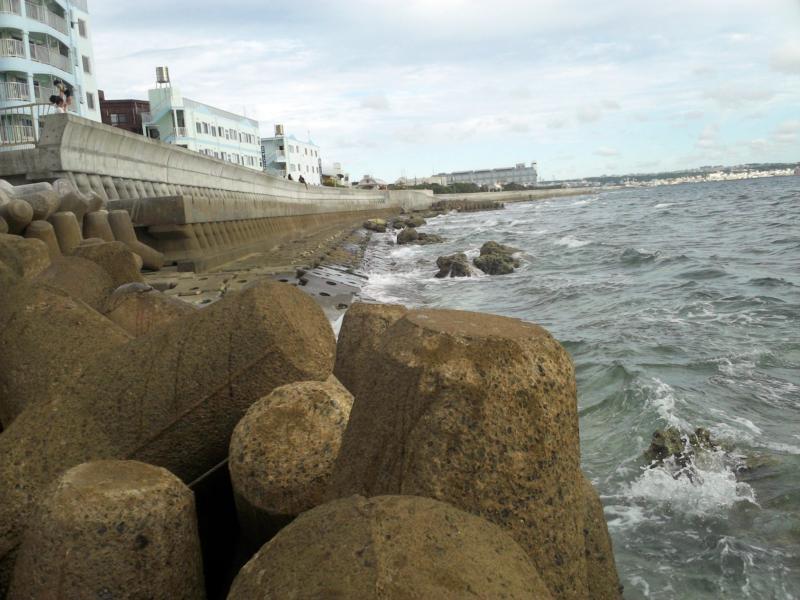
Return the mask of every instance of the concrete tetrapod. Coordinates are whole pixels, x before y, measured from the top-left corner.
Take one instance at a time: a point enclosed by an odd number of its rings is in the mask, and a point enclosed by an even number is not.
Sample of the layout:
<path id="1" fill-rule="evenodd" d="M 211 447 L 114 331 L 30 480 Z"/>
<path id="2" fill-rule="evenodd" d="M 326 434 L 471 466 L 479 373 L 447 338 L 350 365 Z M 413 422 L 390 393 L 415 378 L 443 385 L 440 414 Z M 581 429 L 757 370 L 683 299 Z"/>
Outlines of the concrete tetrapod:
<path id="1" fill-rule="evenodd" d="M 27 239 L 13 234 L 0 234 L 0 261 L 4 264 L 20 278 L 29 279 L 35 277 L 50 266 L 51 261 L 47 246 L 43 241 L 36 239 Z"/>
<path id="2" fill-rule="evenodd" d="M 50 257 L 54 259 L 62 256 L 59 244 L 53 227 L 49 222 L 42 220 L 34 220 L 28 226 L 25 231 L 24 237 L 29 238 L 38 239 L 44 242 L 47 246 Z"/>
<path id="3" fill-rule="evenodd" d="M 109 212 L 109 222 L 115 239 L 124 243 L 134 252 L 142 258 L 144 267 L 151 270 L 159 270 L 163 267 L 164 261 L 164 257 L 161 253 L 138 241 L 129 214 L 124 210 L 114 210 Z"/>
<path id="4" fill-rule="evenodd" d="M 205 596 L 202 565 L 193 494 L 180 480 L 165 469 L 133 461 L 96 461 L 79 465 L 64 473 L 44 495 L 40 506 L 26 531 L 14 572 L 8 600 L 93 600 L 105 598 L 141 598 L 171 600 L 202 600 Z"/>
<path id="5" fill-rule="evenodd" d="M 271 394 L 252 405 L 232 433 L 229 455 L 229 467 L 241 528 L 251 545 L 256 550 L 284 525 L 298 515 L 322 503 L 353 402 L 352 396 L 332 375 L 328 380 L 293 383 L 275 389 Z"/>
<path id="6" fill-rule="evenodd" d="M 505 531 L 487 521 L 439 501 L 415 496 L 384 496 L 367 499 L 356 496 L 325 504 L 303 514 L 263 547 L 242 569 L 233 584 L 227 600 L 332 599 L 358 599 L 405 600 L 418 599 L 461 600 L 465 598 L 520 600 L 548 600 L 552 597 L 525 553 Z"/>
<path id="7" fill-rule="evenodd" d="M 386 330 L 373 352 L 350 354 L 340 346 L 336 368 L 359 378 L 354 405 L 332 478 L 331 497 L 403 493 L 436 498 L 486 518 L 506 528 L 529 554 L 554 598 L 575 600 L 588 598 L 584 535 L 584 499 L 580 462 L 575 373 L 569 356 L 547 331 L 533 324 L 492 315 L 442 310 L 411 311 Z M 348 337 L 347 327 L 361 327 L 356 319 L 343 322 L 342 335 Z M 361 308 L 361 314 L 382 313 L 383 308 Z"/>
<path id="8" fill-rule="evenodd" d="M 50 217 L 50 222 L 54 228 L 62 254 L 69 255 L 79 246 L 82 240 L 82 236 L 79 224 L 75 214 L 71 212 L 57 212 Z"/>
<path id="9" fill-rule="evenodd" d="M 112 321 L 134 337 L 139 337 L 164 326 L 183 316 L 194 313 L 197 309 L 192 305 L 158 291 L 146 284 L 140 283 L 129 283 L 116 289 L 108 299 L 104 313 Z"/>
<path id="10" fill-rule="evenodd" d="M 8 227 L 8 231 L 13 234 L 22 234 L 33 219 L 34 212 L 31 206 L 22 200 L 13 199 L 6 204 L 0 206 L 0 217 L 3 217 Z"/>
<path id="11" fill-rule="evenodd" d="M 85 367 L 104 352 L 128 342 L 131 338 L 123 330 L 79 300 L 62 291 L 36 283 L 21 281 L 0 293 L 0 322 L 6 324 L 0 330 L 0 408 L 0 421 L 5 429 L 26 409 L 38 403 L 46 402 L 79 376 Z"/>
<path id="12" fill-rule="evenodd" d="M 250 405 L 279 386 L 295 381 L 324 380 L 330 375 L 335 351 L 333 332 L 321 309 L 305 293 L 283 283 L 265 282 L 242 291 L 98 357 L 83 370 L 80 380 L 64 386 L 60 393 L 47 402 L 35 404 L 18 417 L 0 437 L 0 598 L 3 571 L 7 572 L 31 510 L 45 486 L 71 466 L 98 458 L 135 459 L 167 468 L 188 483 L 220 464 L 226 458 L 232 430 Z"/>
<path id="13" fill-rule="evenodd" d="M 96 263 L 105 269 L 111 277 L 115 287 L 129 283 L 143 283 L 143 279 L 140 270 L 142 266 L 141 258 L 121 242 L 114 241 L 100 244 L 82 245 L 75 249 L 74 256 L 82 258 Z"/>
<path id="14" fill-rule="evenodd" d="M 92 261 L 74 256 L 62 256 L 53 260 L 51 266 L 36 277 L 35 281 L 64 292 L 73 298 L 82 301 L 98 312 L 102 312 L 105 308 L 108 299 L 115 289 L 114 282 L 111 276 L 103 267 Z"/>
<path id="15" fill-rule="evenodd" d="M 59 209 L 59 199 L 51 184 L 45 182 L 16 186 L 13 190 L 13 196 L 17 199 L 27 202 L 31 207 L 33 211 L 33 220 L 45 220 Z"/>
<path id="16" fill-rule="evenodd" d="M 107 242 L 113 242 L 115 239 L 108 220 L 108 211 L 94 211 L 86 214 L 84 218 L 84 236 L 88 238 L 94 237 L 99 238 Z"/>

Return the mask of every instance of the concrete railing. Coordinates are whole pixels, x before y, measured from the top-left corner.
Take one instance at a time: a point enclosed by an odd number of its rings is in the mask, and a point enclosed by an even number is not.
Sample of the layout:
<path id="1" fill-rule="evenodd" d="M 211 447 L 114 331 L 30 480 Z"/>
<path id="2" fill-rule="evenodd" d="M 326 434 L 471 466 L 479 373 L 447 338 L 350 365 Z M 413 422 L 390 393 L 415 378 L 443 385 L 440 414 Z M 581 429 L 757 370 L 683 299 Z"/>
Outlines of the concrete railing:
<path id="1" fill-rule="evenodd" d="M 27 83 L 19 82 L 2 82 L 0 85 L 0 100 L 5 101 L 29 101 L 30 97 Z"/>
<path id="2" fill-rule="evenodd" d="M 0 13 L 6 13 L 20 15 L 21 17 L 21 4 L 20 0 L 0 0 Z"/>
<path id="3" fill-rule="evenodd" d="M 23 41 L 11 38 L 0 39 L 0 56 L 26 58 L 25 49 Z"/>

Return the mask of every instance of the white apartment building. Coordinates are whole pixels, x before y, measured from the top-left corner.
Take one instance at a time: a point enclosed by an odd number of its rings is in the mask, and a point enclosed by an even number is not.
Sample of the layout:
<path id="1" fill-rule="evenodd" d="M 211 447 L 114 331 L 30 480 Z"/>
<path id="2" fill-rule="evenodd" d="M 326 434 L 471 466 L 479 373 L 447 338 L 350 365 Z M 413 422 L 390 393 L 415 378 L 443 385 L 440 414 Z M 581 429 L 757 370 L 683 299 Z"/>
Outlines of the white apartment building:
<path id="1" fill-rule="evenodd" d="M 292 136 L 285 135 L 283 125 L 275 125 L 275 136 L 268 138 L 261 138 L 261 145 L 262 161 L 265 171 L 271 174 L 283 177 L 291 176 L 293 180 L 298 180 L 301 175 L 308 184 L 321 185 L 322 160 L 320 156 L 319 147 L 310 141 L 306 142 L 301 141 Z"/>
<path id="2" fill-rule="evenodd" d="M 11 109 L 35 103 L 49 104 L 49 96 L 58 94 L 54 82 L 61 79 L 73 92 L 73 103 L 71 109 L 72 113 L 100 122 L 100 115 L 90 23 L 87 0 L 0 0 L 0 109 Z M 35 141 L 36 114 L 46 114 L 48 110 L 20 110 L 3 110 L 0 134 L 4 143 Z"/>
<path id="3" fill-rule="evenodd" d="M 198 152 L 205 155 L 255 170 L 262 170 L 259 123 L 255 120 L 183 97 L 179 89 L 170 85 L 168 70 L 164 67 L 157 70 L 157 87 L 148 91 L 151 112 L 142 114 L 143 131 L 146 136 Z"/>
<path id="4" fill-rule="evenodd" d="M 447 184 L 458 183 L 473 183 L 479 186 L 498 187 L 508 183 L 515 183 L 530 186 L 536 186 L 538 181 L 537 162 L 532 162 L 529 168 L 525 163 L 518 163 L 514 167 L 455 172 L 449 173 L 440 173 L 436 177 L 445 179 Z"/>

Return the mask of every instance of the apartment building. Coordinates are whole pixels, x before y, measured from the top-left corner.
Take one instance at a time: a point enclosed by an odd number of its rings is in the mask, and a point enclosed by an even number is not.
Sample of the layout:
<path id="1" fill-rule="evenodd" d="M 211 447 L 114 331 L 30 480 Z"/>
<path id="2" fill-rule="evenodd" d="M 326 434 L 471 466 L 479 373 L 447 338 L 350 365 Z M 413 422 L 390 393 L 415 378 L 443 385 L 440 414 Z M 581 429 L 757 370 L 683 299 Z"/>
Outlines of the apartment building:
<path id="1" fill-rule="evenodd" d="M 262 161 L 265 171 L 276 176 L 287 177 L 291 175 L 292 179 L 298 180 L 301 175 L 308 184 L 320 185 L 322 181 L 322 161 L 320 154 L 319 147 L 310 141 L 305 142 L 298 140 L 294 135 L 285 135 L 284 126 L 279 124 L 275 126 L 275 136 L 268 138 L 262 138 L 260 142 L 262 155 Z"/>
<path id="2" fill-rule="evenodd" d="M 202 154 L 255 170 L 262 170 L 259 123 L 255 120 L 184 97 L 178 88 L 171 85 L 166 67 L 159 67 L 157 71 L 157 87 L 148 91 L 150 112 L 141 114 L 143 132 L 150 138 L 177 145 Z"/>
<path id="3" fill-rule="evenodd" d="M 138 134 L 143 134 L 143 127 L 142 114 L 150 114 L 150 105 L 148 101 L 132 99 L 107 99 L 103 91 L 99 89 L 98 93 L 100 104 L 102 123 Z"/>
<path id="4" fill-rule="evenodd" d="M 490 188 L 496 188 L 509 183 L 515 183 L 532 187 L 537 185 L 538 179 L 537 162 L 532 162 L 529 167 L 524 163 L 518 163 L 514 167 L 453 172 L 449 173 L 440 173 L 434 177 L 446 179 L 447 184 L 458 183 L 473 183 L 479 186 L 486 186 Z"/>
<path id="5" fill-rule="evenodd" d="M 70 109 L 73 113 L 96 121 L 101 121 L 99 107 L 90 21 L 87 0 L 0 0 L 0 109 L 10 109 L 36 103 L 49 104 L 49 97 L 58 93 L 53 82 L 61 80 L 73 91 L 73 103 Z M 35 140 L 35 129 L 39 125 L 37 115 L 48 111 L 24 110 L 3 110 L 0 134 L 4 143 L 17 143 Z"/>

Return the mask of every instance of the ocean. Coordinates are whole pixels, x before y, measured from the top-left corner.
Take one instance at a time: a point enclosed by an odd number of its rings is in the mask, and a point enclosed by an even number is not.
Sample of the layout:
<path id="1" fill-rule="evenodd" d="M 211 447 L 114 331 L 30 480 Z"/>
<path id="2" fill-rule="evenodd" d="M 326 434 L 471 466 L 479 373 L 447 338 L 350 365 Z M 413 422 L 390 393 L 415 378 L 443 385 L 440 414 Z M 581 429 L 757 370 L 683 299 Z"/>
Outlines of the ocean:
<path id="1" fill-rule="evenodd" d="M 626 599 L 800 599 L 800 177 L 780 178 L 603 191 L 592 195 L 513 204 L 500 211 L 439 215 L 419 230 L 445 236 L 446 243 L 426 246 L 394 246 L 391 233 L 374 235 L 364 263 L 370 279 L 360 294 L 366 299 L 418 307 L 436 307 L 488 312 L 535 322 L 547 328 L 569 351 L 576 365 L 583 469 L 601 494 Z M 676 477 L 668 465 L 650 467 L 642 456 L 655 430 L 672 425 L 685 432 L 707 427 L 721 448 L 697 455 L 690 467 L 693 475 Z M 479 275 L 466 279 L 435 279 L 437 256 L 464 251 L 472 259 L 489 239 L 521 249 L 522 267 L 506 276 Z"/>

